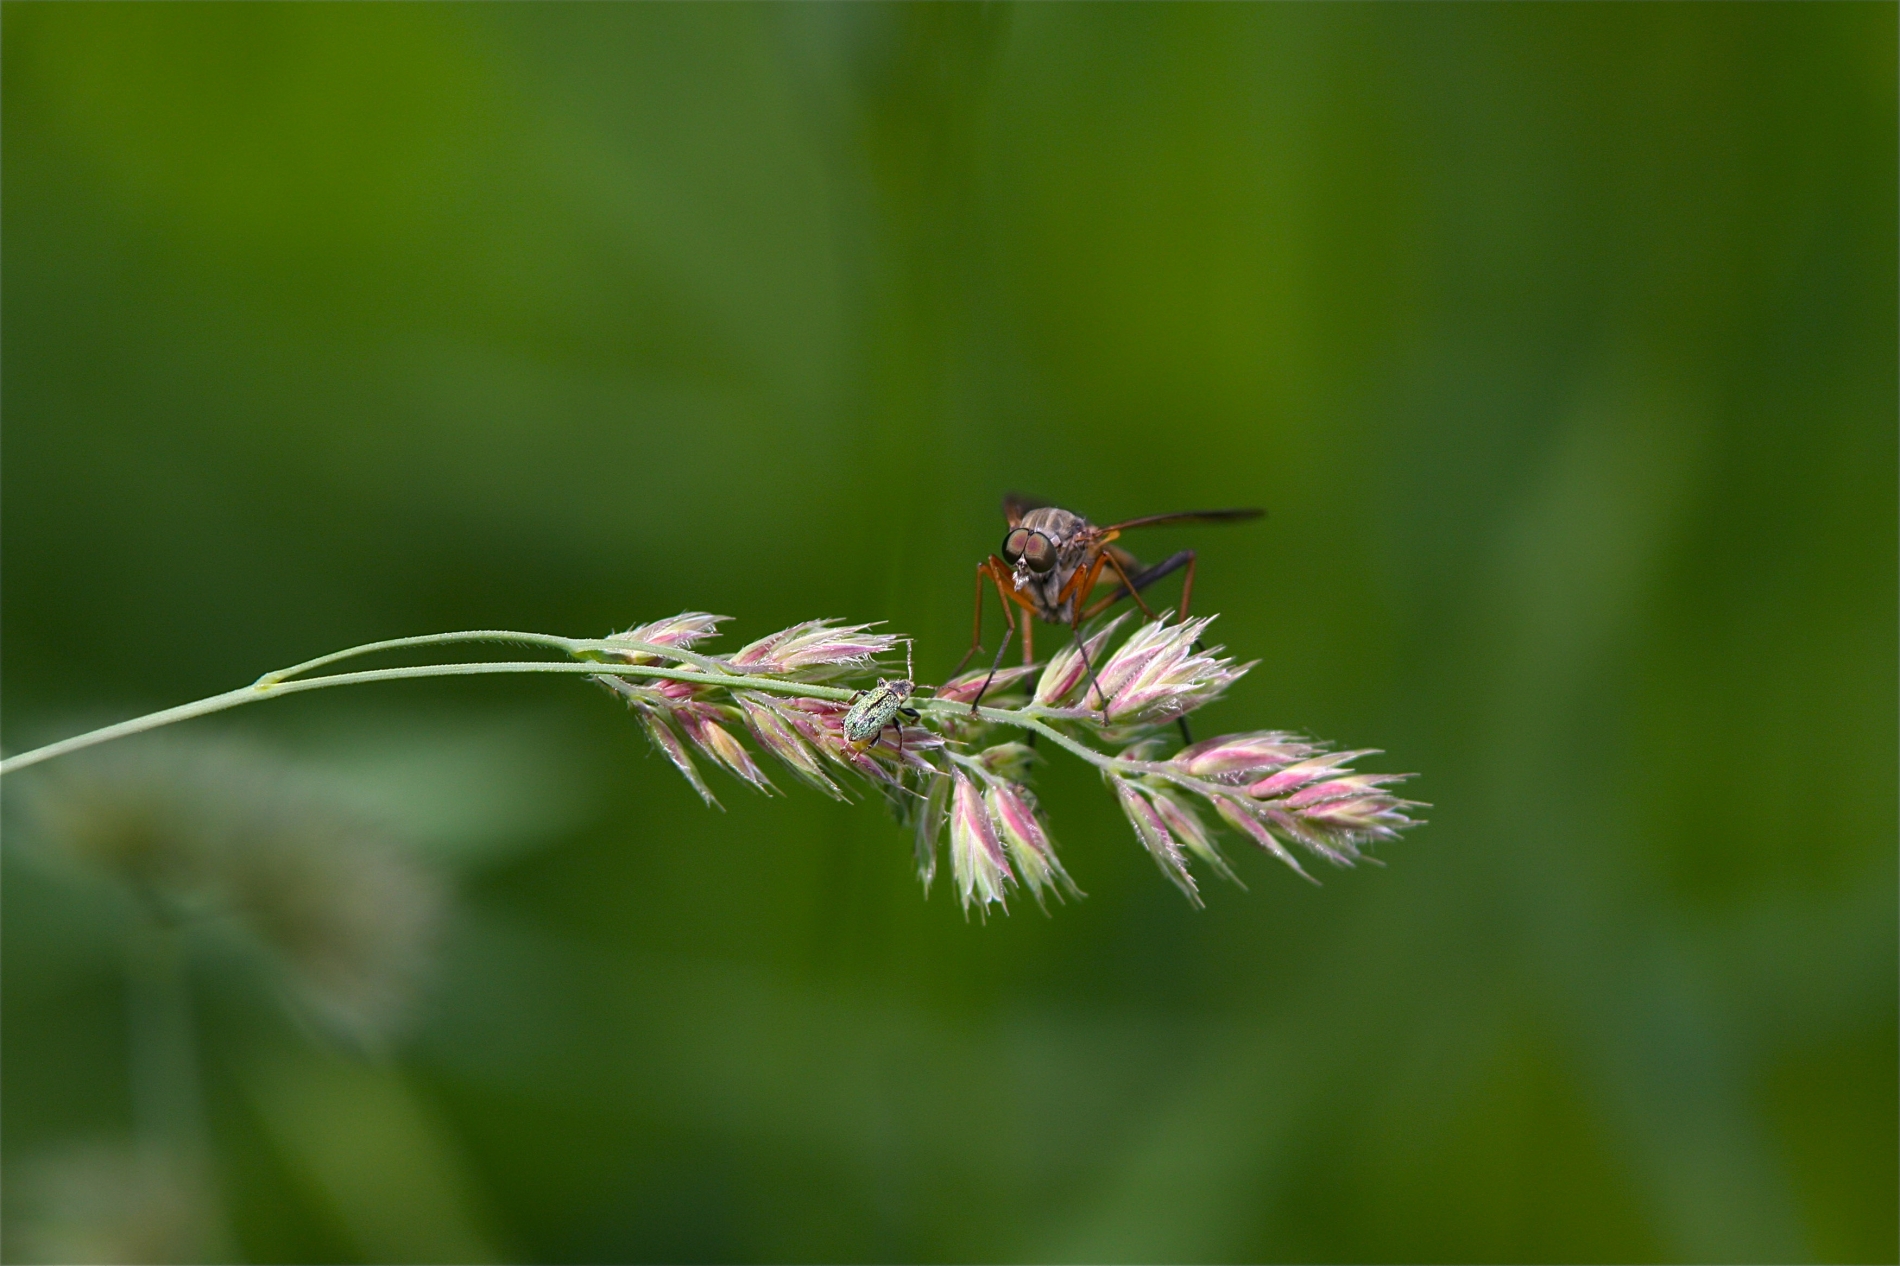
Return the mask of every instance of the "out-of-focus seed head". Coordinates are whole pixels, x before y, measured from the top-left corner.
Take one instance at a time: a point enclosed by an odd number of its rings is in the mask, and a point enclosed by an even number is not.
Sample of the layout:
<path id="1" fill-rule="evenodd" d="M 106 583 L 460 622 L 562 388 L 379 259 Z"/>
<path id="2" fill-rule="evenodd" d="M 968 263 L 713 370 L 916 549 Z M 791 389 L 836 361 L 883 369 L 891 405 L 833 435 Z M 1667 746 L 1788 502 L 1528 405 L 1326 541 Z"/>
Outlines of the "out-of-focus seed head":
<path id="1" fill-rule="evenodd" d="M 950 809 L 950 847 L 953 873 L 966 914 L 973 904 L 981 915 L 992 902 L 1006 909 L 1006 889 L 1013 877 L 981 792 L 965 774 L 958 770 L 951 774 L 954 784 Z"/>
<path id="2" fill-rule="evenodd" d="M 1033 766 L 1041 759 L 1034 749 L 1021 742 L 1009 742 L 993 745 L 975 753 L 975 758 L 986 771 L 1000 778 L 1017 783 L 1024 782 Z"/>
<path id="3" fill-rule="evenodd" d="M 1028 887 L 1039 906 L 1043 906 L 1043 892 L 1046 887 L 1061 901 L 1065 894 L 1079 898 L 1082 894 L 1061 864 L 1037 811 L 1034 798 L 1027 788 L 1013 782 L 994 782 L 984 790 L 984 799 L 999 838 L 1004 845 L 1017 873 Z"/>
<path id="4" fill-rule="evenodd" d="M 731 617 L 699 612 L 687 612 L 670 618 L 633 627 L 621 633 L 610 634 L 604 641 L 625 642 L 680 649 L 690 649 L 701 641 L 717 635 L 717 626 Z M 632 650 L 614 655 L 621 661 L 632 664 L 648 664 L 659 662 L 659 657 L 649 653 Z"/>
<path id="5" fill-rule="evenodd" d="M 807 621 L 756 641 L 736 652 L 729 661 L 735 668 L 762 675 L 792 676 L 802 680 L 821 681 L 872 665 L 873 657 L 889 651 L 900 639 L 895 635 L 867 633 L 872 625 L 844 625 L 833 619 Z"/>
<path id="6" fill-rule="evenodd" d="M 1106 778 L 1113 789 L 1124 813 L 1140 840 L 1150 853 L 1165 876 L 1175 883 L 1197 908 L 1203 904 L 1197 886 L 1165 821 L 1151 803 L 1128 780 L 1109 773 Z"/>
<path id="7" fill-rule="evenodd" d="M 1094 665 L 1099 672 L 1102 662 L 1102 649 L 1127 616 L 1125 612 L 1111 620 L 1098 631 L 1086 638 L 1079 649 L 1073 638 L 1053 656 L 1042 673 L 1033 696 L 1033 703 L 1050 708 L 1065 706 L 1085 686 L 1089 666 Z M 1099 707 L 1100 701 L 1091 687 L 1081 705 Z"/>
<path id="8" fill-rule="evenodd" d="M 347 807 L 297 767 L 251 746 L 168 737 L 144 739 L 138 747 L 94 755 L 37 784 L 29 804 L 32 837 L 53 856 L 82 861 L 121 880 L 169 920 L 192 915 L 191 925 L 220 930 L 251 950 L 296 1013 L 345 1038 L 373 1046 L 401 1028 L 430 969 L 449 896 L 444 880 L 405 851 L 392 833 Z"/>
<path id="9" fill-rule="evenodd" d="M 31 1158 L 10 1173 L 17 1213 L 8 1228 L 12 1260 L 31 1262 L 196 1262 L 226 1234 L 211 1176 L 203 1162 L 182 1150 L 149 1143 L 138 1146 L 92 1142 L 72 1145 L 50 1155 Z"/>
<path id="10" fill-rule="evenodd" d="M 299 826 L 299 839 L 234 848 L 226 868 L 227 891 L 249 925 L 288 967 L 294 995 L 324 1027 L 360 1041 L 374 1042 L 401 1026 L 433 955 L 446 894 L 437 879 L 394 849 L 359 838 L 350 825 L 337 819 L 321 825 L 306 818 Z"/>

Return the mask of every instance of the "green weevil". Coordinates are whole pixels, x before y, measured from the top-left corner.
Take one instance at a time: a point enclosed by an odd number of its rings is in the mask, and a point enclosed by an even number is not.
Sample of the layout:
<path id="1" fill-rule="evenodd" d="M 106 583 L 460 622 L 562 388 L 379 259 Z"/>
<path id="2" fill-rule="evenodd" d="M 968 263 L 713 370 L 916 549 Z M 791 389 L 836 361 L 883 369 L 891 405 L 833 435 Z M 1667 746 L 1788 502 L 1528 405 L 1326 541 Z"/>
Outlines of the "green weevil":
<path id="1" fill-rule="evenodd" d="M 855 695 L 842 723 L 843 737 L 854 751 L 861 752 L 876 743 L 886 728 L 896 724 L 901 751 L 903 733 L 901 717 L 917 720 L 919 713 L 905 705 L 915 691 L 911 661 L 911 643 L 906 639 L 906 675 L 900 680 L 879 679 L 876 686 Z"/>

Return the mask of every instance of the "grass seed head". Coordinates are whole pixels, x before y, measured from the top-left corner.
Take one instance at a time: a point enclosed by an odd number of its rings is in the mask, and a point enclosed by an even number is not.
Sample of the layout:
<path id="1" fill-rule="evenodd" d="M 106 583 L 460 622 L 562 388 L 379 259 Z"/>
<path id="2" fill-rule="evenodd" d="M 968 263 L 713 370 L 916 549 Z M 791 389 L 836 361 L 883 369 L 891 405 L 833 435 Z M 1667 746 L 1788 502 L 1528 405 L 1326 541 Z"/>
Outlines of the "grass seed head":
<path id="1" fill-rule="evenodd" d="M 1006 890 L 1014 879 L 981 792 L 961 770 L 954 770 L 951 776 L 954 784 L 949 816 L 952 868 L 965 913 L 974 905 L 980 914 L 986 912 L 988 905 L 997 904 L 1007 911 Z"/>

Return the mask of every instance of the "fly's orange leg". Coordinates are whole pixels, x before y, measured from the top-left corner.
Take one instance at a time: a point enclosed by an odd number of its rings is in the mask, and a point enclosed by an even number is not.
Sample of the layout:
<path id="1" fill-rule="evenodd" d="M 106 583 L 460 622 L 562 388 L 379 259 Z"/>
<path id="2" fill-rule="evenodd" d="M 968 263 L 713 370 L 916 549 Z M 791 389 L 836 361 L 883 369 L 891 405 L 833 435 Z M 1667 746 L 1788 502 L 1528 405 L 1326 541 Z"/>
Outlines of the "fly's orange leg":
<path id="1" fill-rule="evenodd" d="M 975 587 L 973 607 L 973 635 L 971 644 L 950 675 L 951 679 L 960 675 L 970 658 L 980 650 L 982 623 L 982 606 L 984 590 L 984 582 L 988 573 L 988 560 L 978 565 L 975 576 Z M 1007 605 L 1004 612 L 1007 616 Z"/>
<path id="2" fill-rule="evenodd" d="M 1124 590 L 1136 603 L 1146 617 L 1151 620 L 1155 618 L 1154 614 L 1143 599 L 1138 589 L 1119 560 L 1109 553 L 1105 552 L 1102 557 L 1113 569 L 1121 582 Z"/>
<path id="3" fill-rule="evenodd" d="M 1134 573 L 1131 578 L 1136 594 L 1145 590 L 1155 582 L 1174 572 L 1192 564 L 1195 558 L 1195 550 L 1183 550 L 1158 563 Z M 1118 585 L 1112 592 L 1090 605 L 1083 615 L 1086 620 L 1092 618 L 1131 594 L 1126 585 Z M 1187 610 L 1185 603 L 1181 608 L 1183 619 Z M 1126 569 L 1128 560 L 1118 559 Z"/>
<path id="4" fill-rule="evenodd" d="M 980 648 L 981 611 L 983 592 L 983 579 L 986 575 L 994 582 L 1005 616 L 1006 630 L 992 663 L 987 677 L 971 703 L 970 715 L 976 715 L 982 698 L 993 680 L 1015 628 L 1016 618 L 1012 603 L 1024 610 L 1025 631 L 1033 615 L 1026 600 L 1004 585 L 1005 578 L 1012 575 L 1008 565 L 992 554 L 978 569 L 977 580 L 975 629 L 971 651 L 966 653 L 965 661 Z"/>
<path id="5" fill-rule="evenodd" d="M 1179 606 L 1178 618 L 1183 622 L 1187 619 L 1195 573 L 1196 555 L 1193 550 L 1183 551 L 1186 555 L 1185 572 Z"/>
<path id="6" fill-rule="evenodd" d="M 976 567 L 973 609 L 973 632 L 971 644 L 950 675 L 951 679 L 959 675 L 972 657 L 980 651 L 983 614 L 983 599 L 986 578 L 995 580 L 997 591 L 1002 602 L 1006 623 L 1006 640 L 1014 629 L 1014 616 L 1010 609 L 1011 599 L 998 576 L 997 569 L 1005 568 L 1000 559 L 992 555 Z M 1009 574 L 1006 569 L 1001 574 Z"/>

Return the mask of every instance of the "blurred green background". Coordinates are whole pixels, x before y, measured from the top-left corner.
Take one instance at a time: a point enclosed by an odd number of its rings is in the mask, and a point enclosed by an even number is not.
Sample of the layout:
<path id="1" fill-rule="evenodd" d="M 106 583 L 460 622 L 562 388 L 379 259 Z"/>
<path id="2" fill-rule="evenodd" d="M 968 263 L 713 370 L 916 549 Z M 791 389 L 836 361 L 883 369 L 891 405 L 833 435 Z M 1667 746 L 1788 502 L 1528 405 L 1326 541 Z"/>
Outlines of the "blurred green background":
<path id="1" fill-rule="evenodd" d="M 8 751 L 245 682 L 264 670 L 371 638 L 494 625 L 590 636 L 690 608 L 735 615 L 726 648 L 805 617 L 880 619 L 919 637 L 919 677 L 940 680 L 964 648 L 973 564 L 1000 539 L 999 493 L 1021 487 L 1100 520 L 1218 504 L 1267 505 L 1265 523 L 1145 535 L 1143 555 L 1200 547 L 1196 605 L 1254 670 L 1202 730 L 1283 727 L 1387 752 L 1432 823 L 1316 889 L 1254 853 L 1199 913 L 1158 875 L 1092 774 L 1052 760 L 1040 785 L 1083 903 L 967 922 L 943 884 L 921 896 L 904 836 L 877 807 L 719 788 L 730 812 L 708 812 L 600 691 L 547 679 L 411 683 L 301 697 L 8 778 L 4 905 L 5 1255 L 331 1260 L 1894 1260 L 1896 1256 L 1896 9 L 1892 6 L 134 6 L 4 6 L 4 724 Z M 136 903 L 43 836 L 113 797 L 190 800 L 165 821 L 284 843 L 277 898 L 327 902 L 363 978 L 419 981 L 338 1027 L 281 1004 L 229 944 L 188 935 L 170 1004 Z M 316 830 L 332 811 L 392 848 L 402 883 Z M 153 1129 L 207 1161 L 198 1186 L 142 1159 Z"/>

